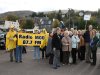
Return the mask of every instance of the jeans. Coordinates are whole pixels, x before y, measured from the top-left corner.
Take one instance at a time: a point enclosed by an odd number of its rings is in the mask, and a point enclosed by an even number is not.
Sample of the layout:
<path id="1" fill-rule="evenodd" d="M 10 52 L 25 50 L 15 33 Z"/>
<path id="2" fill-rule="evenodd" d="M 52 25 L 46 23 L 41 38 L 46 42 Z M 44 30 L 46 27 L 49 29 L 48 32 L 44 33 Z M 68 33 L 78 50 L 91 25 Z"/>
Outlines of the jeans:
<path id="1" fill-rule="evenodd" d="M 15 52 L 16 50 L 15 56 L 15 60 L 18 61 L 22 61 L 22 51 L 23 47 L 21 46 L 17 46 Z"/>
<path id="2" fill-rule="evenodd" d="M 40 59 L 40 48 L 37 46 L 35 46 L 34 49 L 33 57 L 35 57 L 32 59 Z"/>
<path id="3" fill-rule="evenodd" d="M 60 50 L 55 50 L 54 53 L 53 63 L 53 67 L 56 68 L 59 66 L 60 66 Z"/>

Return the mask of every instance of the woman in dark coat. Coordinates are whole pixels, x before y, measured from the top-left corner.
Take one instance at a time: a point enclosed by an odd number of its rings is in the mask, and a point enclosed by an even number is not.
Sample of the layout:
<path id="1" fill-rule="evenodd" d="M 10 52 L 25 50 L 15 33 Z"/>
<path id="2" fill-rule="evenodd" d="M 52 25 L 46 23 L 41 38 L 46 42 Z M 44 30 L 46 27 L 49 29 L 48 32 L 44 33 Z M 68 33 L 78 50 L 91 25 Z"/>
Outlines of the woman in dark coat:
<path id="1" fill-rule="evenodd" d="M 93 62 L 91 62 L 91 65 L 96 65 L 97 57 L 96 55 L 97 51 L 97 44 L 99 40 L 97 36 L 96 35 L 96 30 L 92 30 L 92 39 L 90 43 L 91 50 L 93 59 Z"/>

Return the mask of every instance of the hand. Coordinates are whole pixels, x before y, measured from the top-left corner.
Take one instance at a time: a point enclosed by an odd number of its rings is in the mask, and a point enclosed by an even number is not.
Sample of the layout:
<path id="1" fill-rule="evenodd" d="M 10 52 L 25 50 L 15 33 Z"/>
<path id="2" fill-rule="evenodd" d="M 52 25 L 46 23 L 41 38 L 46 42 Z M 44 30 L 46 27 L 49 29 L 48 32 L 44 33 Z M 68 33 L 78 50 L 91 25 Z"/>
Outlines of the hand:
<path id="1" fill-rule="evenodd" d="M 13 38 L 9 38 L 10 41 L 13 41 Z"/>
<path id="2" fill-rule="evenodd" d="M 70 44 L 65 44 L 68 45 Z"/>

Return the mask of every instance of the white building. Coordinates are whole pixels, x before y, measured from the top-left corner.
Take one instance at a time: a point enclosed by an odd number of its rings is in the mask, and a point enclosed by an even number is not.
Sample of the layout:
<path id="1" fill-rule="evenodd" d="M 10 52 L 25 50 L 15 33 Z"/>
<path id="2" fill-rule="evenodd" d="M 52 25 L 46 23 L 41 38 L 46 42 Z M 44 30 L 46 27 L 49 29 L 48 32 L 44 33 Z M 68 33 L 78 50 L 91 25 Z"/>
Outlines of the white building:
<path id="1" fill-rule="evenodd" d="M 9 25 L 14 25 L 16 27 L 14 28 L 19 28 L 19 23 L 17 19 L 16 22 L 10 21 L 0 21 L 0 28 L 3 29 L 7 29 L 11 26 Z"/>
<path id="2" fill-rule="evenodd" d="M 16 27 L 14 28 L 19 28 L 19 23 L 17 19 L 16 22 L 10 21 L 5 21 L 4 28 L 7 29 L 11 26 L 9 25 L 14 25 Z"/>

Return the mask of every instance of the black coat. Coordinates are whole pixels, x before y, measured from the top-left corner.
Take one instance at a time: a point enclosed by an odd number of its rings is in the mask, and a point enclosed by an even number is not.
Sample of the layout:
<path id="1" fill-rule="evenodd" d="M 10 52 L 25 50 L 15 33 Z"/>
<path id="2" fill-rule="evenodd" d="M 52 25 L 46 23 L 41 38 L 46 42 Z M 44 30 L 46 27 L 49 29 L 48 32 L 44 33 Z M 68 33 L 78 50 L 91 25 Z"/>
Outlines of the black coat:
<path id="1" fill-rule="evenodd" d="M 83 36 L 86 43 L 90 43 L 90 33 L 91 32 L 87 31 L 83 34 L 85 35 Z"/>
<path id="2" fill-rule="evenodd" d="M 53 36 L 52 41 L 52 47 L 55 48 L 57 49 L 55 50 L 61 50 L 61 44 L 62 46 L 61 40 L 61 36 L 59 34 L 58 36 L 56 32 Z"/>

